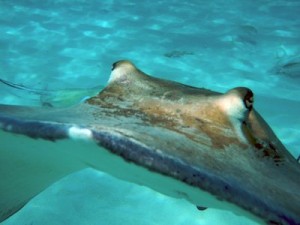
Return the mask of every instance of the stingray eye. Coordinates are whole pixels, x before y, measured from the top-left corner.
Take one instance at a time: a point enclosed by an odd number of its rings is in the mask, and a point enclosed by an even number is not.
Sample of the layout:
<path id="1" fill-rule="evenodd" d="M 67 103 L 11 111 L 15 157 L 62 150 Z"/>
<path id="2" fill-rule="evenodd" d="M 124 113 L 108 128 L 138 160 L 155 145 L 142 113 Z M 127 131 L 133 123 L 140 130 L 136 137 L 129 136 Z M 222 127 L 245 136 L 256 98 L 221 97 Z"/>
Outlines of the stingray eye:
<path id="1" fill-rule="evenodd" d="M 247 92 L 244 97 L 243 101 L 246 108 L 250 110 L 252 109 L 254 101 L 254 97 L 253 92 L 249 89 L 248 88 Z"/>
<path id="2" fill-rule="evenodd" d="M 112 66 L 111 71 L 112 71 L 116 68 L 117 64 L 117 62 L 113 63 Z"/>

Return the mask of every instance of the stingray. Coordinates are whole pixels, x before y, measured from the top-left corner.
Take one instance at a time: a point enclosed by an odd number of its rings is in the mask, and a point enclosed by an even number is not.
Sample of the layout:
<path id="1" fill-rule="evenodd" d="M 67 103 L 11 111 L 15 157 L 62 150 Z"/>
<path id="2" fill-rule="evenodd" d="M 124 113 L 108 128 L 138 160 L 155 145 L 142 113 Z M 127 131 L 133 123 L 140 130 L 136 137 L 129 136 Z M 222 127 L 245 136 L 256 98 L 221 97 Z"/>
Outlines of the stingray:
<path id="1" fill-rule="evenodd" d="M 300 166 L 296 159 L 290 154 L 265 121 L 255 109 L 253 91 L 244 87 L 234 88 L 223 94 L 202 88 L 198 88 L 150 76 L 141 71 L 130 61 L 122 60 L 113 64 L 111 73 L 107 86 L 98 93 L 82 102 L 68 107 L 39 107 L 0 105 L 0 139 L 1 143 L 0 154 L 0 221 L 5 220 L 19 210 L 32 198 L 54 182 L 69 174 L 88 167 L 103 171 L 121 179 L 147 186 L 161 193 L 178 198 L 183 198 L 202 209 L 208 207 L 230 210 L 239 215 L 246 216 L 261 223 L 270 224 L 293 225 L 300 224 Z"/>
<path id="2" fill-rule="evenodd" d="M 89 88 L 80 88 L 60 89 L 52 90 L 36 89 L 25 86 L 21 84 L 17 84 L 0 78 L 0 84 L 4 84 L 8 87 L 12 88 L 13 91 L 10 90 L 13 95 L 19 96 L 23 99 L 29 100 L 31 106 L 37 106 L 60 107 L 65 107 L 73 105 L 83 101 L 88 98 L 97 94 L 103 87 L 99 85 Z"/>

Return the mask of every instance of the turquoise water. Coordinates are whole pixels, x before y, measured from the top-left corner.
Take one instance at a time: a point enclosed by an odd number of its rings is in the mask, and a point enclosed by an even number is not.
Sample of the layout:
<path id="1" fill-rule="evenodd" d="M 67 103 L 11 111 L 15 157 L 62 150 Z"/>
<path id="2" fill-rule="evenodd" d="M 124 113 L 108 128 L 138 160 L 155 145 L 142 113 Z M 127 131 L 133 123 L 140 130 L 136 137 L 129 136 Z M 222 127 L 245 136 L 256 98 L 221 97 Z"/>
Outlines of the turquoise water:
<path id="1" fill-rule="evenodd" d="M 57 90 L 75 88 L 90 88 L 97 85 L 104 86 L 108 79 L 112 62 L 121 59 L 130 59 L 140 68 L 147 73 L 188 84 L 223 92 L 235 86 L 248 86 L 255 92 L 255 107 L 266 119 L 283 142 L 295 157 L 300 154 L 300 29 L 300 2 L 279 0 L 249 1 L 244 0 L 212 1 L 148 1 L 94 0 L 88 1 L 78 0 L 34 1 L 0 0 L 0 78 L 39 90 Z M 31 224 L 145 224 L 241 224 L 241 219 L 230 213 L 211 209 L 201 212 L 185 201 L 167 198 L 146 188 L 124 182 L 92 170 L 86 170 L 68 177 L 52 186 L 34 199 L 16 215 L 2 224 L 8 225 Z M 32 105 L 36 104 L 37 98 L 31 95 L 20 94 L 0 84 L 0 102 L 7 104 L 21 104 Z M 245 220 L 242 224 L 256 224 Z"/>

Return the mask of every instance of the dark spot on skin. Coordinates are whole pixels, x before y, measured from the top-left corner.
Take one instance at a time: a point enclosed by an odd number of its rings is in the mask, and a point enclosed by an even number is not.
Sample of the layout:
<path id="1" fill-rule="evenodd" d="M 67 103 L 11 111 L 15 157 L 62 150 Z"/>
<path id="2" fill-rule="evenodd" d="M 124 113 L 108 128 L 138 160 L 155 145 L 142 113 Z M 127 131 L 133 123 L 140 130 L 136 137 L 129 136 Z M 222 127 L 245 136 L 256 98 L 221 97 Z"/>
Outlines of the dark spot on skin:
<path id="1" fill-rule="evenodd" d="M 272 143 L 269 143 L 269 147 L 276 152 L 277 152 L 276 148 L 275 147 Z"/>
<path id="2" fill-rule="evenodd" d="M 258 149 L 262 149 L 263 147 L 263 145 L 259 143 L 255 143 L 255 147 Z"/>
<path id="3" fill-rule="evenodd" d="M 260 153 L 262 157 L 272 158 L 276 166 L 281 166 L 284 161 L 284 157 L 278 153 L 278 152 L 275 146 L 271 143 L 267 143 L 261 140 L 256 140 L 256 143 L 253 145 L 257 148 L 255 149 L 261 150 L 257 153 Z"/>
<path id="4" fill-rule="evenodd" d="M 112 71 L 116 68 L 117 62 L 116 62 L 112 64 L 112 68 L 111 71 Z"/>
<path id="5" fill-rule="evenodd" d="M 195 122 L 196 121 L 201 125 L 203 125 L 205 122 L 199 118 L 195 118 Z"/>
<path id="6" fill-rule="evenodd" d="M 202 211 L 207 209 L 207 207 L 200 206 L 196 206 L 199 211 Z"/>
<path id="7" fill-rule="evenodd" d="M 271 221 L 271 220 L 267 223 L 270 225 L 280 225 L 282 224 L 275 221 Z"/>
<path id="8" fill-rule="evenodd" d="M 277 221 L 277 224 L 281 225 L 282 224 L 297 225 L 299 225 L 299 223 L 298 223 L 294 220 L 283 215 L 280 215 L 282 216 L 278 216 L 285 222 L 281 223 L 278 223 Z M 276 221 L 275 223 L 276 225 Z"/>
<path id="9" fill-rule="evenodd" d="M 245 96 L 244 95 L 244 99 L 243 101 L 246 108 L 250 110 L 253 108 L 253 101 L 254 103 L 253 99 L 253 95 L 254 96 L 252 91 L 249 89 L 248 90 Z"/>
<path id="10" fill-rule="evenodd" d="M 264 155 L 265 156 L 270 156 L 270 153 L 266 150 L 263 151 Z"/>

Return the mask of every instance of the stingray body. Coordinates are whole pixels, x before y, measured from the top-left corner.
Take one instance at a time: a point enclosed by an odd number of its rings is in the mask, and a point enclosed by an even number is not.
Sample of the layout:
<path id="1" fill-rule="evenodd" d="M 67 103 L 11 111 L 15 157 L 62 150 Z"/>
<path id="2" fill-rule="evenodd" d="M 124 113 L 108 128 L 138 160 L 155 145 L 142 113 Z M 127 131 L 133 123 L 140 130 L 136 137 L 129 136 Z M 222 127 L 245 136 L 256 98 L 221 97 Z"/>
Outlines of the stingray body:
<path id="1" fill-rule="evenodd" d="M 139 70 L 130 61 L 120 61 L 114 64 L 108 84 L 100 93 L 75 106 L 62 108 L 47 108 L 0 105 L 0 137 L 1 143 L 0 156 L 0 219 L 4 220 L 17 211 L 33 197 L 49 185 L 67 174 L 88 167 L 104 171 L 122 179 L 148 186 L 167 195 L 184 198 L 196 205 L 226 209 L 268 224 L 296 225 L 300 223 L 300 171 L 299 164 L 288 152 L 267 124 L 253 107 L 253 94 L 251 90 L 241 87 L 232 89 L 223 94 L 152 77 Z"/>
<path id="2" fill-rule="evenodd" d="M 20 98 L 24 100 L 29 100 L 31 106 L 35 106 L 58 107 L 65 107 L 74 105 L 84 101 L 86 99 L 97 94 L 97 93 L 104 88 L 101 86 L 97 86 L 90 88 L 78 88 L 53 90 L 49 90 L 35 89 L 19 84 L 14 83 L 0 78 L 0 84 L 4 84 L 5 86 L 10 88 L 10 92 L 16 96 L 21 96 Z"/>

